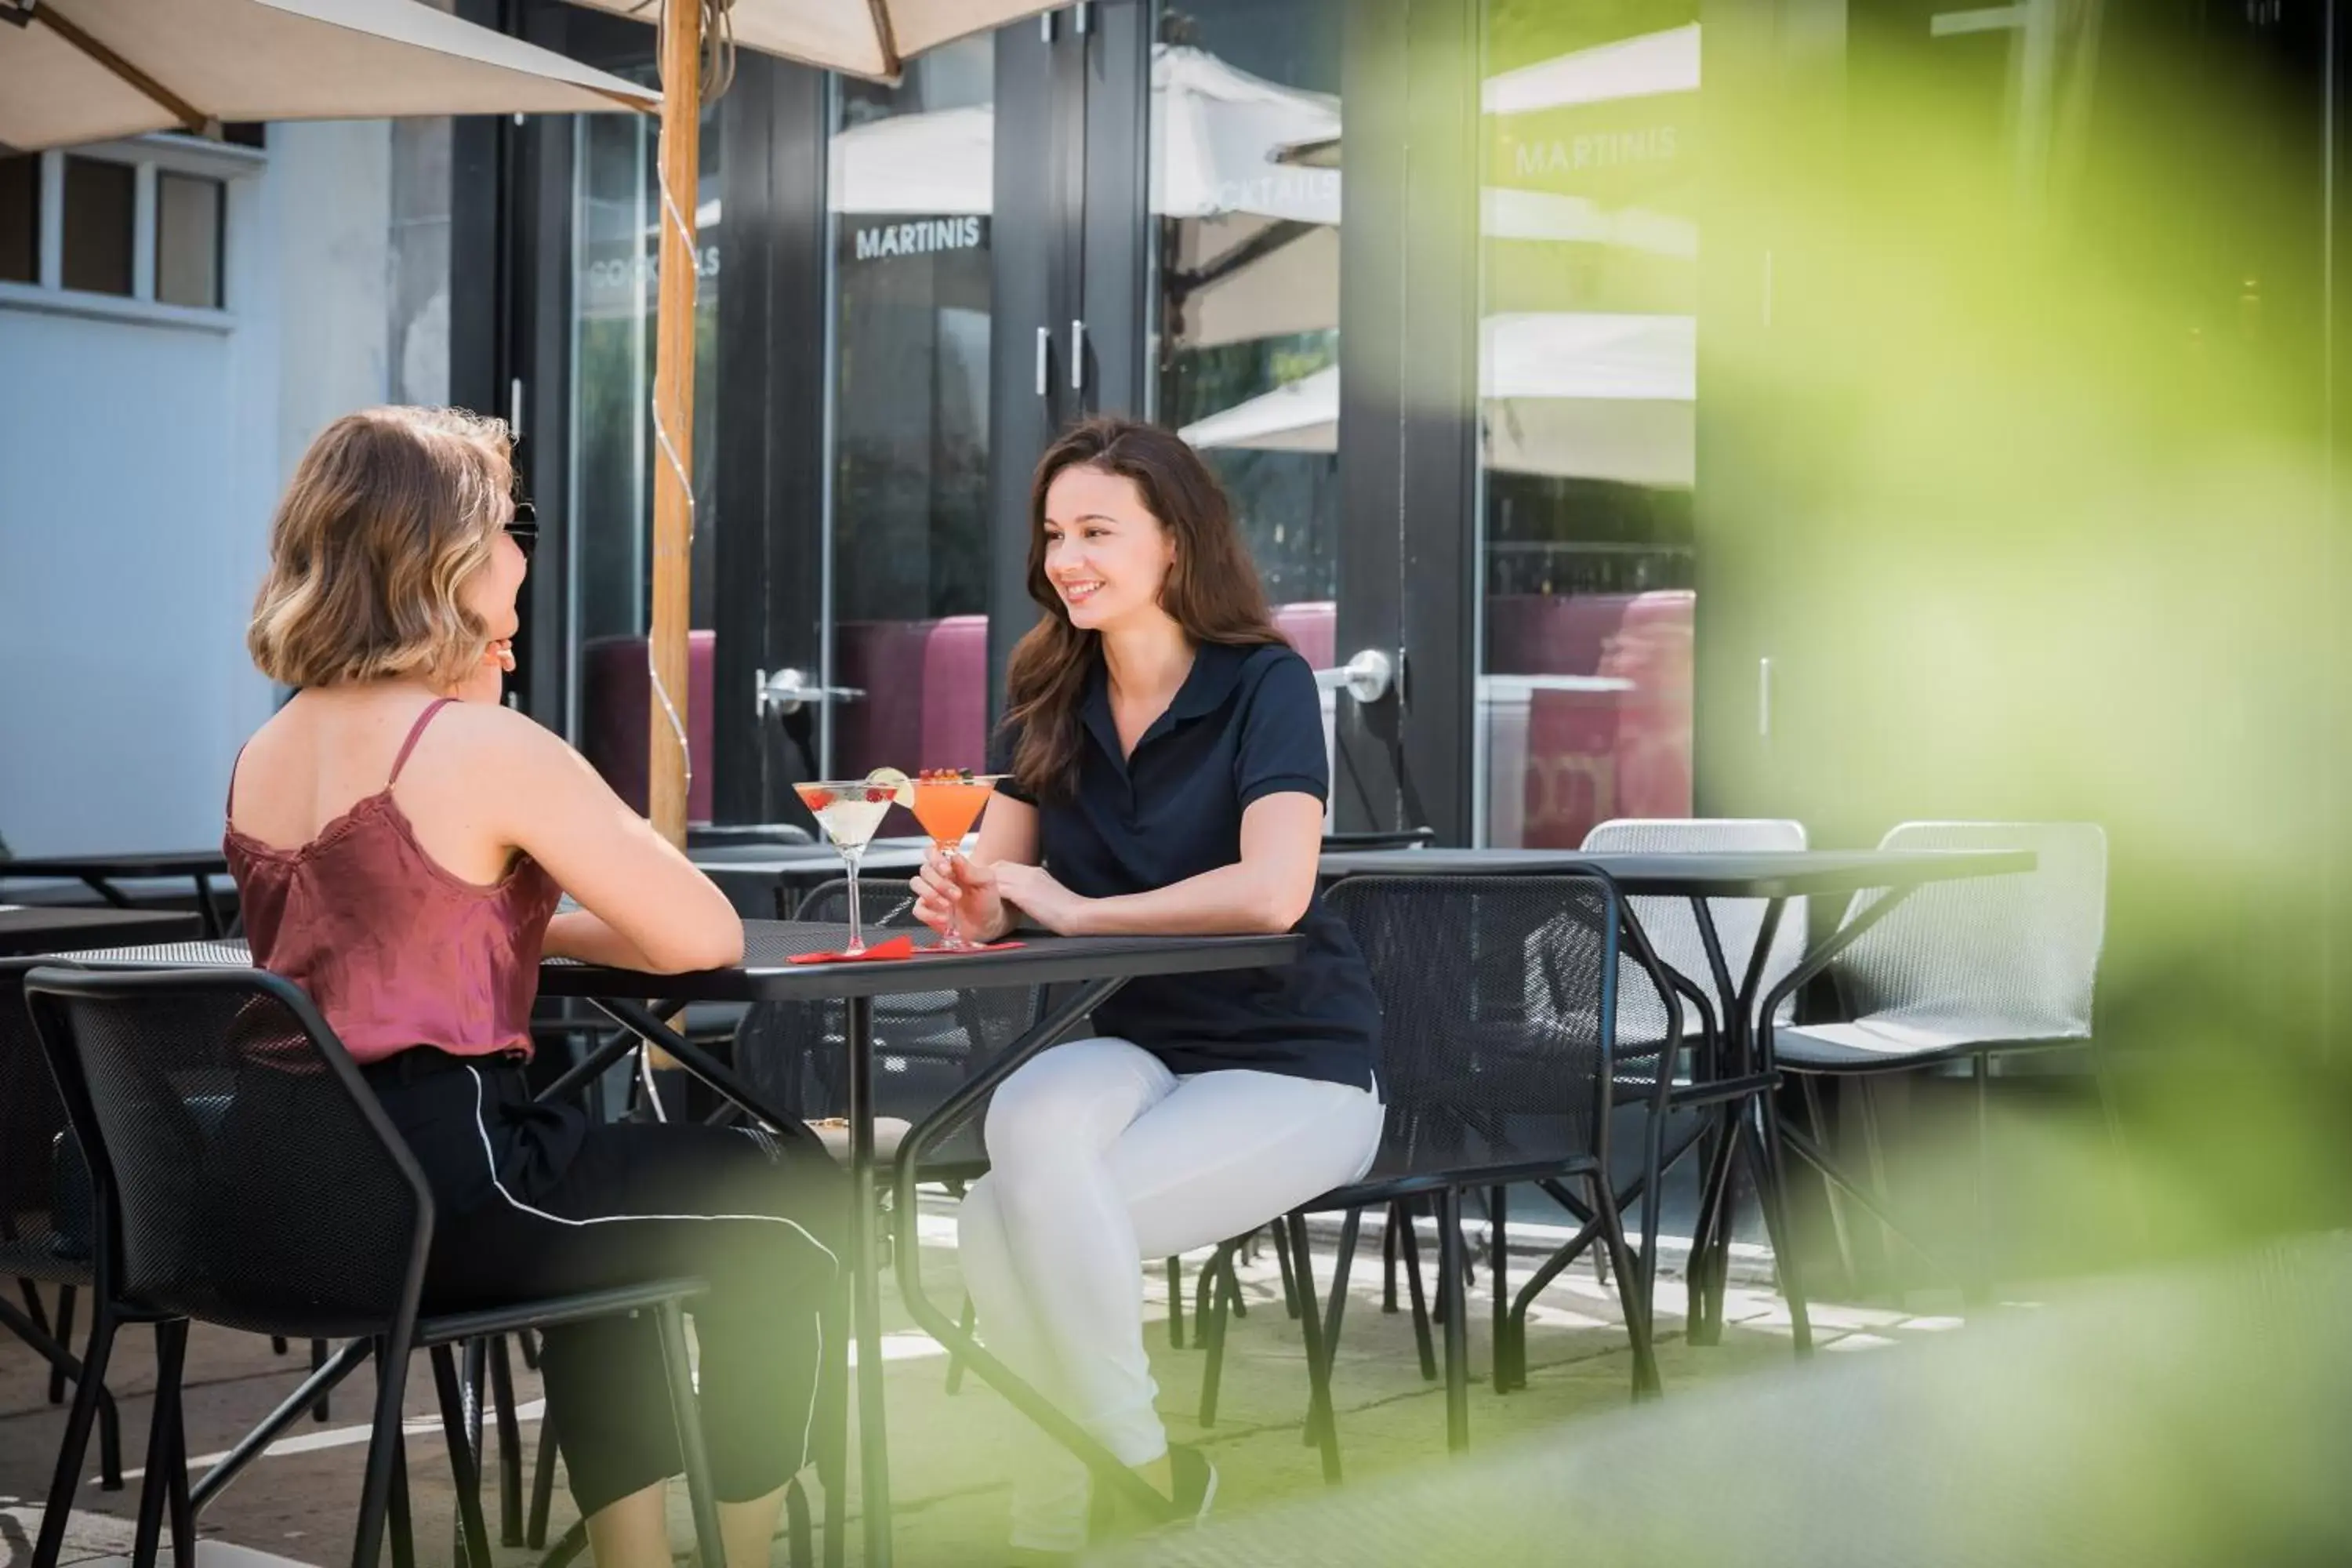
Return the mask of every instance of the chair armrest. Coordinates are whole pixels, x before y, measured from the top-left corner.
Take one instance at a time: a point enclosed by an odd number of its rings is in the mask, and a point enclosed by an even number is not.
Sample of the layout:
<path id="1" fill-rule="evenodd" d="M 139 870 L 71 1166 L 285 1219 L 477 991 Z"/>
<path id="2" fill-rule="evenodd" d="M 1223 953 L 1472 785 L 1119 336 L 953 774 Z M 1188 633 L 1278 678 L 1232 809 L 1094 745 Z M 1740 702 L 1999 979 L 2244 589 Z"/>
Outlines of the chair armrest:
<path id="1" fill-rule="evenodd" d="M 505 1306 L 421 1319 L 415 1343 L 418 1348 L 627 1313 L 658 1307 L 701 1294 L 708 1287 L 698 1278 L 674 1278 L 603 1290 L 519 1302 Z"/>

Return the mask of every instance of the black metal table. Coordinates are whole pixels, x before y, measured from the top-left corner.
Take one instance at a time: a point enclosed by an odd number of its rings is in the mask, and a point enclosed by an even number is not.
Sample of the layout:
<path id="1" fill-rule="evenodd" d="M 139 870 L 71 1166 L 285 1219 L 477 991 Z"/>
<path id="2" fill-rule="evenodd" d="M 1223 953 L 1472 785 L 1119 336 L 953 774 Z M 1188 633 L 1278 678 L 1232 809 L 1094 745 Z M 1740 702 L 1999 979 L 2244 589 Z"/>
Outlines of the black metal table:
<path id="1" fill-rule="evenodd" d="M 992 1356 L 923 1289 L 915 1226 L 917 1174 L 923 1153 L 953 1131 L 1021 1064 L 1058 1041 L 1131 978 L 1267 967 L 1291 963 L 1300 947 L 1296 936 L 1085 938 L 1032 936 L 1021 947 L 972 954 L 845 963 L 792 964 L 792 955 L 841 947 L 847 929 L 812 922 L 745 921 L 746 955 L 739 967 L 663 976 L 549 960 L 541 969 L 541 994 L 588 1000 L 624 1027 L 541 1092 L 549 1100 L 575 1091 L 647 1039 L 730 1101 L 781 1133 L 809 1135 L 796 1119 L 769 1107 L 731 1069 L 667 1026 L 662 1017 L 689 1001 L 845 1001 L 851 1198 L 849 1248 L 866 1564 L 888 1564 L 892 1543 L 879 1302 L 880 1211 L 874 1192 L 873 1001 L 878 996 L 972 988 L 1064 986 L 1068 992 L 1030 1029 L 908 1134 L 898 1149 L 890 1195 L 899 1234 L 892 1249 L 902 1297 L 916 1322 L 1092 1467 L 1107 1484 L 1127 1490 L 1147 1510 L 1160 1500 L 1105 1447 Z M 89 966 L 223 966 L 250 963 L 242 942 L 209 941 L 75 954 L 70 962 Z M 235 1468 L 226 1461 L 194 1489 L 202 1501 L 216 1494 Z M 268 1440 L 266 1427 L 249 1435 L 231 1458 L 239 1462 Z M 314 1397 L 308 1384 L 280 1411 L 299 1411 Z M 841 1532 L 827 1531 L 827 1561 L 840 1562 Z M 839 1499 L 828 1495 L 828 1513 L 838 1521 Z"/>
<path id="2" fill-rule="evenodd" d="M 194 912 L 160 910 L 130 910 L 73 906 L 0 906 L 0 957 L 53 954 L 97 946 L 173 942 L 199 934 L 199 919 Z"/>
<path id="3" fill-rule="evenodd" d="M 143 879 L 188 880 L 194 887 L 205 937 L 220 938 L 229 929 L 214 897 L 212 879 L 229 875 L 226 857 L 219 849 L 26 858 L 0 860 L 0 879 L 79 880 L 117 910 L 135 909 L 135 901 L 114 884 L 121 881 Z"/>
<path id="4" fill-rule="evenodd" d="M 2032 851 L 1790 850 L 1786 851 L 1589 853 L 1570 849 L 1420 849 L 1326 854 L 1319 864 L 1326 881 L 1358 876 L 1537 875 L 1596 870 L 1607 875 L 1629 896 L 1687 899 L 1705 948 L 1717 996 L 1726 1000 L 1718 1074 L 1736 1078 L 1773 1072 L 1772 1016 L 1784 1003 L 1916 889 L 1931 882 L 2032 871 L 2038 860 Z M 1769 1205 L 1782 1170 L 1777 1125 L 1768 1110 L 1753 1130 L 1721 1127 L 1707 1152 L 1689 1275 L 1691 1300 L 1686 1335 L 1691 1343 L 1712 1343 L 1720 1337 L 1731 1232 L 1727 1205 L 1734 1166 L 1747 1157 L 1742 1142 L 1752 1139 L 1761 1154 L 1750 1174 Z M 1760 997 L 1766 963 L 1788 899 L 1882 894 L 1806 957 Z M 1764 900 L 1764 912 L 1745 973 L 1735 982 L 1711 910 L 1713 899 Z M 1791 1246 L 1778 1237 L 1776 1258 L 1799 1353 L 1811 1352 L 1810 1324 Z M 1654 1256 L 1657 1238 L 1644 1237 L 1644 1250 Z"/>

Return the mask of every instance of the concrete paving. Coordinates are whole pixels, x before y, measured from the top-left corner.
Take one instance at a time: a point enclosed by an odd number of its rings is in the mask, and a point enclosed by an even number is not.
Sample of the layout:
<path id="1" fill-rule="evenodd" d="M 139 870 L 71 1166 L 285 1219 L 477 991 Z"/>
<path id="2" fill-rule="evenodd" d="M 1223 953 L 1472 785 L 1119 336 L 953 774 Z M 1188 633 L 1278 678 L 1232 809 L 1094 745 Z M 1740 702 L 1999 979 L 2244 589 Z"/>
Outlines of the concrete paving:
<path id="1" fill-rule="evenodd" d="M 903 1321 L 893 1298 L 886 1358 L 899 1562 L 910 1568 L 955 1568 L 1003 1562 L 1010 1443 L 1022 1418 L 976 1379 L 947 1395 L 945 1352 Z M 1197 1420 L 1203 1352 L 1168 1344 L 1165 1279 L 1157 1267 L 1147 1274 L 1154 1370 L 1172 1439 L 1204 1444 L 1221 1470 L 1220 1513 L 1237 1513 L 1323 1488 L 1318 1453 L 1301 1440 L 1307 1386 L 1297 1326 L 1286 1313 L 1272 1250 L 1242 1268 L 1249 1314 L 1231 1326 L 1217 1425 L 1203 1430 Z M 348 1562 L 373 1384 L 363 1372 L 336 1394 L 328 1422 L 305 1421 L 201 1517 L 203 1568 L 268 1568 L 272 1559 L 322 1565 Z M 1473 1447 L 1497 1445 L 1626 1405 L 1632 1365 L 1615 1296 L 1581 1263 L 1553 1284 L 1531 1316 L 1527 1387 L 1498 1397 L 1490 1387 L 1492 1305 L 1484 1268 L 1469 1298 Z M 1379 1242 L 1371 1237 L 1356 1262 L 1334 1384 L 1347 1486 L 1377 1486 L 1384 1474 L 1447 1462 L 1443 1385 L 1421 1378 L 1409 1314 L 1382 1312 Z M 200 1463 L 222 1451 L 299 1383 L 305 1350 L 280 1358 L 264 1339 L 199 1327 L 190 1337 L 186 1406 L 190 1444 Z M 0 1333 L 0 1559 L 28 1559 L 65 1415 L 46 1400 L 46 1370 L 21 1344 Z M 1787 1312 L 1754 1253 L 1741 1249 L 1722 1344 L 1694 1348 L 1681 1340 L 1683 1289 L 1670 1275 L 1661 1285 L 1661 1362 L 1667 1394 L 1786 1363 L 1790 1354 Z M 408 1381 L 408 1461 L 420 1564 L 452 1563 L 454 1498 L 428 1363 L 420 1356 Z M 96 1486 L 95 1448 L 68 1534 L 67 1564 L 94 1564 L 128 1557 L 139 1483 L 108 1494 Z M 1958 1319 L 1824 1305 L 1814 1310 L 1817 1338 L 1832 1355 L 1878 1348 L 1957 1328 Z M 140 1469 L 153 1399 L 152 1339 L 143 1329 L 123 1336 L 110 1381 L 122 1410 L 126 1468 Z M 924 1214 L 927 1274 L 941 1300 L 956 1300 L 951 1223 L 944 1207 Z M 538 1380 L 516 1365 L 526 1478 L 538 1452 Z M 691 1541 L 681 1488 L 673 1488 L 673 1540 L 683 1555 Z M 1515 1229 L 1513 1272 L 1524 1279 L 1539 1237 Z M 1317 1245 L 1316 1273 L 1327 1287 L 1334 1262 L 1327 1232 Z M 551 1533 L 573 1521 L 569 1496 L 557 1486 Z M 499 1568 L 522 1568 L 539 1553 L 500 1547 Z M 484 1498 L 494 1532 L 499 1525 L 495 1487 Z M 849 1562 L 858 1562 L 854 1488 Z M 1185 1271 L 1188 1297 L 1201 1258 Z"/>

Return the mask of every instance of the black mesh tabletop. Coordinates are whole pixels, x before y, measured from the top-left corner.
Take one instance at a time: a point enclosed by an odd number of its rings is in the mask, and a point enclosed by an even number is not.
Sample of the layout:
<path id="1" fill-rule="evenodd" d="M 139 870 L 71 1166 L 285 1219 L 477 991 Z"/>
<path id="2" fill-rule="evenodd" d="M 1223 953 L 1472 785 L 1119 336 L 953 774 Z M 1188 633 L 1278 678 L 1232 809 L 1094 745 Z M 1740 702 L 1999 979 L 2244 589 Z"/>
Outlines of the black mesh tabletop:
<path id="1" fill-rule="evenodd" d="M 1328 881 L 1354 876 L 1481 876 L 1558 874 L 1580 870 L 1603 871 L 1629 895 L 1721 898 L 1784 898 L 1843 894 L 1937 881 L 2030 871 L 2037 864 L 2032 852 L 1833 850 L 1643 853 L 1588 853 L 1565 849 L 1421 849 L 1328 853 L 1320 858 L 1320 874 Z"/>
<path id="2" fill-rule="evenodd" d="M 745 962 L 739 967 L 683 975 L 652 976 L 551 961 L 541 969 L 542 995 L 633 996 L 675 1000 L 782 1001 L 1050 984 L 1075 981 L 1277 966 L 1294 960 L 1299 939 L 1290 935 L 1222 937 L 1093 937 L 1024 936 L 1022 947 L 964 955 L 802 965 L 788 962 L 794 954 L 840 949 L 847 942 L 847 926 L 823 922 L 747 921 Z M 905 933 L 873 932 L 869 943 Z M 925 931 L 917 941 L 935 940 Z"/>
<path id="3" fill-rule="evenodd" d="M 173 937 L 194 935 L 201 926 L 194 912 L 173 910 L 137 910 L 60 906 L 0 907 L 0 956 L 46 954 L 100 945 L 164 942 Z"/>
<path id="4" fill-rule="evenodd" d="M 1022 947 L 964 955 L 802 965 L 790 963 L 792 954 L 840 949 L 848 940 L 845 924 L 747 921 L 745 962 L 739 967 L 679 975 L 651 975 L 549 959 L 540 969 L 542 995 L 702 1001 L 788 1001 L 1050 984 L 1074 981 L 1276 966 L 1296 958 L 1299 939 L 1289 935 L 1224 937 L 1025 937 Z M 251 963 L 246 945 L 239 940 L 173 943 L 72 953 L 65 962 L 89 966 L 174 967 L 245 967 Z M 872 941 L 905 932 L 885 932 L 868 937 Z"/>

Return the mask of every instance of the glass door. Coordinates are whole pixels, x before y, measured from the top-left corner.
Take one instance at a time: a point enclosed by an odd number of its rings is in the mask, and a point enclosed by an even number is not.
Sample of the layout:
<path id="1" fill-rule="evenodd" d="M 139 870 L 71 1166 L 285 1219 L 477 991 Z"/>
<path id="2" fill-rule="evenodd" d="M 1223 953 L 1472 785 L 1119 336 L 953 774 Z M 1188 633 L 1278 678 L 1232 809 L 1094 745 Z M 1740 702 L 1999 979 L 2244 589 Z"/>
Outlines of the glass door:
<path id="1" fill-rule="evenodd" d="M 1596 823 L 1617 816 L 1680 817 L 1693 811 L 1692 705 L 1696 609 L 1693 502 L 1696 485 L 1700 43 L 1697 0 L 1652 0 L 1608 8 L 1535 7 L 1486 0 L 1481 91 L 1476 547 L 1479 577 L 1473 841 L 1500 847 L 1575 847 Z"/>
<path id="2" fill-rule="evenodd" d="M 808 682 L 821 771 L 826 777 L 862 776 L 876 767 L 979 769 L 984 766 L 988 716 L 991 387 L 997 47 L 986 34 L 952 43 L 911 60 L 897 87 L 835 78 L 826 184 L 832 273 L 830 384 L 821 660 Z"/>

